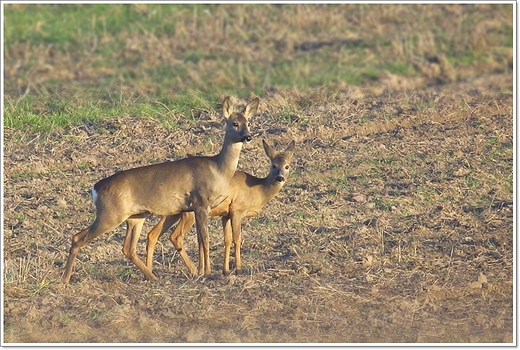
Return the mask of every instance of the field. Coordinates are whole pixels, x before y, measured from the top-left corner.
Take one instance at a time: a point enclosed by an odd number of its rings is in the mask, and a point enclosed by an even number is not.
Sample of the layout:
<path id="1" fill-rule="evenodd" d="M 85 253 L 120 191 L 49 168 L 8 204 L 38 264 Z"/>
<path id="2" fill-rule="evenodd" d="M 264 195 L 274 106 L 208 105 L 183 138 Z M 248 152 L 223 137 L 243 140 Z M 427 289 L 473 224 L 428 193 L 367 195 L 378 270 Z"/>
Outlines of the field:
<path id="1" fill-rule="evenodd" d="M 149 5 L 5 5 L 3 188 L 3 343 L 517 343 L 514 335 L 513 136 L 513 5 L 210 5 L 155 6 Z M 165 234 L 154 252 L 154 271 L 159 280 L 151 283 L 121 254 L 125 225 L 96 239 L 79 252 L 70 286 L 59 283 L 73 235 L 93 222 L 95 212 L 90 193 L 93 184 L 116 171 L 196 155 L 217 154 L 224 136 L 219 104 L 229 94 L 241 105 L 256 95 L 261 100 L 258 114 L 251 120 L 254 140 L 243 148 L 238 168 L 260 177 L 267 175 L 269 164 L 262 147 L 262 138 L 282 150 L 293 140 L 297 141 L 290 177 L 281 191 L 258 216 L 242 223 L 244 274 L 222 276 L 223 242 L 219 219 L 210 219 L 212 276 L 192 279 Z M 186 238 L 186 248 L 197 263 L 197 240 L 193 228 Z M 159 218 L 150 217 L 142 231 L 148 232 Z M 142 234 L 138 249 L 143 260 L 146 236 Z"/>

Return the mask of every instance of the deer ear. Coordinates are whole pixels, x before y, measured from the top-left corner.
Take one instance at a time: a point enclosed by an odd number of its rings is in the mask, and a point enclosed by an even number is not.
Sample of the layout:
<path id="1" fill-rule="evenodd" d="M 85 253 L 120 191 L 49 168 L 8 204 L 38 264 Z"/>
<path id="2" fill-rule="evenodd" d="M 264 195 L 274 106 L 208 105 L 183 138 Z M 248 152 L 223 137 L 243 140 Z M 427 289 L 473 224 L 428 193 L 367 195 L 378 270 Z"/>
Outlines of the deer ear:
<path id="1" fill-rule="evenodd" d="M 256 114 L 258 108 L 259 102 L 259 98 L 256 98 L 247 104 L 242 113 L 246 119 L 248 119 L 255 114 Z"/>
<path id="2" fill-rule="evenodd" d="M 285 151 L 286 152 L 291 152 L 291 154 L 294 150 L 295 145 L 295 141 L 293 139 L 290 144 L 287 147 Z"/>
<path id="3" fill-rule="evenodd" d="M 295 141 L 293 140 L 287 147 L 284 152 L 284 155 L 289 159 L 291 159 L 293 155 L 295 145 Z"/>
<path id="4" fill-rule="evenodd" d="M 227 96 L 224 100 L 222 106 L 222 110 L 223 116 L 227 119 L 230 117 L 233 112 L 233 110 L 231 107 L 231 101 L 230 96 Z"/>
<path id="5" fill-rule="evenodd" d="M 267 156 L 271 159 L 273 159 L 275 155 L 275 152 L 273 148 L 269 145 L 267 143 L 265 140 L 262 140 L 263 145 Z"/>

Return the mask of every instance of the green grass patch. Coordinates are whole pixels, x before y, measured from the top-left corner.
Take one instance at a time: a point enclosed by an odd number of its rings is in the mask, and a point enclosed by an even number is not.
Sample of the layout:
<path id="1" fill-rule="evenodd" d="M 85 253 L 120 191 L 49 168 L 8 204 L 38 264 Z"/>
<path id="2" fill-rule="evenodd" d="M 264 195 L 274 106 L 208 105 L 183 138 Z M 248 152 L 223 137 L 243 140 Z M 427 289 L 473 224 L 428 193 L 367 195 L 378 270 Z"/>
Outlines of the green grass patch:
<path id="1" fill-rule="evenodd" d="M 159 119 L 168 127 L 175 127 L 175 116 L 197 118 L 199 111 L 217 108 L 219 100 L 224 93 L 246 97 L 252 92 L 260 96 L 273 89 L 325 89 L 332 94 L 351 85 L 377 85 L 384 70 L 405 77 L 415 77 L 422 74 L 422 66 L 430 56 L 444 56 L 455 69 L 467 75 L 473 66 L 478 66 L 478 73 L 495 71 L 509 60 L 513 37 L 512 6 L 494 5 L 484 8 L 473 5 L 450 5 L 457 11 L 448 11 L 441 5 L 386 5 L 342 4 L 317 5 L 223 4 L 12 4 L 4 6 L 5 83 L 5 124 L 8 128 L 45 132 L 90 121 L 126 115 L 134 115 Z M 482 27 L 484 21 L 486 31 L 474 29 Z"/>

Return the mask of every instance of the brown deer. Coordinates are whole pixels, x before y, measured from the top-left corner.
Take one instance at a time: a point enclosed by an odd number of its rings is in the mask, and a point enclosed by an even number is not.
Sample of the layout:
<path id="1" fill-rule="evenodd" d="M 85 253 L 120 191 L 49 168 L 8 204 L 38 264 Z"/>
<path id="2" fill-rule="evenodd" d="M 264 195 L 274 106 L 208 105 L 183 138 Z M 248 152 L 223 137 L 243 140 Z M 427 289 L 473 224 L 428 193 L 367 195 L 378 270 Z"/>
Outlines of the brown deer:
<path id="1" fill-rule="evenodd" d="M 222 106 L 223 115 L 227 120 L 224 140 L 221 152 L 212 157 L 202 156 L 191 157 L 173 161 L 135 168 L 117 173 L 100 181 L 93 186 L 92 194 L 96 209 L 96 218 L 92 225 L 73 236 L 72 243 L 62 280 L 65 285 L 69 283 L 75 258 L 83 246 L 105 232 L 112 230 L 126 220 L 127 229 L 123 247 L 123 252 L 143 273 L 150 280 L 158 279 L 137 255 L 136 248 L 140 232 L 147 215 L 166 216 L 178 214 L 184 211 L 194 211 L 199 247 L 199 268 L 198 273 L 207 275 L 211 273 L 209 257 L 209 238 L 207 220 L 210 210 L 226 199 L 230 180 L 233 176 L 237 167 L 240 153 L 244 142 L 248 143 L 253 139 L 249 130 L 248 119 L 256 113 L 260 101 L 257 97 L 246 105 L 241 113 L 232 110 L 230 98 L 226 97 Z M 196 275 L 194 270 L 191 274 Z"/>
<path id="2" fill-rule="evenodd" d="M 230 251 L 232 236 L 234 244 L 236 272 L 240 273 L 242 265 L 240 250 L 241 246 L 241 223 L 243 218 L 257 216 L 261 211 L 263 206 L 279 192 L 288 177 L 289 171 L 289 166 L 293 153 L 295 142 L 291 142 L 284 152 L 277 152 L 263 140 L 264 150 L 271 161 L 271 166 L 268 176 L 264 178 L 259 178 L 242 171 L 236 171 L 230 182 L 228 196 L 224 201 L 210 211 L 210 216 L 221 216 L 224 231 L 225 249 L 225 256 L 223 268 L 223 272 L 226 276 L 230 272 L 229 267 Z M 170 236 L 171 241 L 179 253 L 182 259 L 192 275 L 196 272 L 196 268 L 183 247 L 183 238 L 196 220 L 195 215 L 189 211 L 177 215 L 169 216 L 162 216 L 160 221 L 148 234 L 146 262 L 148 269 L 152 270 L 154 248 L 160 236 L 180 218 L 179 223 Z"/>

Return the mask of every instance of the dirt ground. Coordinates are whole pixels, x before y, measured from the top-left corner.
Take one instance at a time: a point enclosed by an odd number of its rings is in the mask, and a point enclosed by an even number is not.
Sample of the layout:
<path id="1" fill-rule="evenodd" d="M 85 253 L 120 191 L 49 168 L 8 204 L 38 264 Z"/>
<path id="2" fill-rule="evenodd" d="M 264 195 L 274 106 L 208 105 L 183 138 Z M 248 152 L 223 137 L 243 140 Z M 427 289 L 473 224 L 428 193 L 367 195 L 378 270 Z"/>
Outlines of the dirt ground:
<path id="1" fill-rule="evenodd" d="M 95 182 L 119 170 L 199 154 L 217 154 L 224 136 L 218 108 L 200 113 L 198 123 L 179 120 L 179 127 L 170 131 L 154 120 L 130 116 L 70 128 L 46 136 L 4 130 L 4 254 L 3 277 L 4 343 L 481 343 L 513 343 L 513 333 L 513 112 L 512 75 L 487 75 L 455 84 L 388 91 L 350 88 L 333 96 L 274 90 L 261 100 L 259 112 L 252 121 L 255 140 L 244 147 L 238 167 L 257 176 L 266 176 L 269 164 L 262 148 L 262 137 L 282 151 L 293 138 L 297 142 L 292 172 L 287 184 L 258 217 L 243 223 L 245 274 L 224 277 L 220 272 L 223 261 L 223 240 L 219 219 L 210 219 L 213 277 L 192 279 L 165 235 L 156 248 L 154 270 L 160 280 L 150 283 L 121 253 L 125 227 L 102 235 L 80 251 L 69 287 L 59 283 L 73 235 L 93 222 L 95 212 L 89 189 Z M 193 228 L 186 238 L 186 247 L 197 264 L 196 236 Z M 145 237 L 142 233 L 138 251 L 144 260 Z M 279 113 L 287 105 L 294 106 L 295 114 Z M 143 231 L 147 232 L 158 219 L 150 217 Z"/>

